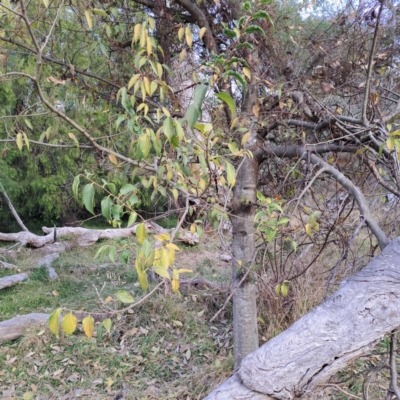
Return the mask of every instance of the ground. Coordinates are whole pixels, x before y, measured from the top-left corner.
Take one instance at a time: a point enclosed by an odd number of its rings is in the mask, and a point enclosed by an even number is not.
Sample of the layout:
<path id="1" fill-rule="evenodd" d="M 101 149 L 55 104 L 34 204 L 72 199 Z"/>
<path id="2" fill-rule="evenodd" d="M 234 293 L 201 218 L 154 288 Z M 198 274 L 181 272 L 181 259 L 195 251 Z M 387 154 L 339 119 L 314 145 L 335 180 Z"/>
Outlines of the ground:
<path id="1" fill-rule="evenodd" d="M 100 399 L 132 399 L 201 399 L 215 385 L 229 376 L 232 366 L 232 345 L 230 313 L 229 307 L 216 322 L 210 324 L 209 320 L 224 302 L 225 294 L 210 290 L 189 289 L 182 287 L 181 296 L 160 289 L 142 305 L 128 313 L 114 316 L 110 335 L 98 322 L 94 339 L 86 339 L 81 329 L 71 336 L 62 335 L 58 340 L 46 326 L 36 327 L 28 331 L 25 337 L 0 347 L 0 388 L 3 399 L 68 399 L 77 398 Z M 0 292 L 0 320 L 32 312 L 50 313 L 59 307 L 75 310 L 101 311 L 100 296 L 103 300 L 121 290 L 129 291 L 136 300 L 144 295 L 137 282 L 137 276 L 130 260 L 127 264 L 105 260 L 93 259 L 97 250 L 104 242 L 86 249 L 81 248 L 60 255 L 54 266 L 59 276 L 58 280 L 49 283 L 43 269 L 33 270 L 29 280 Z M 221 283 L 229 276 L 229 264 L 219 260 L 217 256 L 220 251 L 213 240 L 207 240 L 195 248 L 182 246 L 184 251 L 177 256 L 176 267 L 193 269 L 186 277 L 201 277 Z M 8 260 L 20 266 L 21 271 L 29 270 L 29 263 L 33 250 L 26 250 L 15 260 Z M 121 245 L 133 252 L 136 244 L 127 241 L 115 241 Z M 8 270 L 0 270 L 1 277 L 12 273 Z M 122 307 L 121 303 L 111 307 Z"/>

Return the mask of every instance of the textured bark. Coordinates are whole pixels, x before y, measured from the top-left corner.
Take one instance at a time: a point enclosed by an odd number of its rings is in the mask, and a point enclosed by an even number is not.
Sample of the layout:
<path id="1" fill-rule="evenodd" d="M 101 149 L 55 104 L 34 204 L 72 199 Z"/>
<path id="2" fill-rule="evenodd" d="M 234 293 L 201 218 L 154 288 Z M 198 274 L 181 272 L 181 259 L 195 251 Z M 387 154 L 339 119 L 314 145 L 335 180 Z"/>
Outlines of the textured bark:
<path id="1" fill-rule="evenodd" d="M 18 274 L 0 278 L 0 289 L 1 289 L 13 286 L 29 278 L 27 273 L 20 273 L 22 274 Z"/>
<path id="2" fill-rule="evenodd" d="M 233 239 L 232 246 L 233 258 L 232 262 L 233 276 L 233 285 L 235 292 L 233 296 L 233 325 L 235 370 L 238 368 L 243 358 L 258 348 L 257 316 L 256 299 L 257 294 L 255 285 L 252 281 L 250 273 L 240 285 L 240 283 L 247 271 L 251 266 L 255 252 L 255 239 L 254 216 L 255 210 L 253 205 L 256 201 L 256 197 L 258 166 L 257 162 L 246 157 L 241 160 L 237 170 L 236 183 L 233 193 L 232 208 L 232 225 Z"/>
<path id="3" fill-rule="evenodd" d="M 18 338 L 24 334 L 25 329 L 35 324 L 42 323 L 46 322 L 49 318 L 49 314 L 37 313 L 33 313 L 25 315 L 12 318 L 12 319 L 0 322 L 0 344 L 9 341 L 14 340 Z"/>
<path id="4" fill-rule="evenodd" d="M 378 256 L 373 259 L 364 269 L 342 282 L 338 290 L 324 302 L 302 318 L 285 331 L 265 344 L 243 360 L 236 376 L 215 389 L 206 399 L 230 399 L 235 398 L 252 399 L 251 393 L 258 396 L 265 395 L 277 399 L 310 398 L 311 394 L 318 390 L 318 386 L 328 381 L 330 377 L 361 355 L 368 353 L 374 345 L 400 325 L 400 238 L 397 238 Z M 231 383 L 232 379 L 241 383 L 240 389 L 245 393 L 247 388 L 249 395 L 237 396 L 238 385 Z M 254 397 L 254 399 L 261 399 L 269 397 Z"/>

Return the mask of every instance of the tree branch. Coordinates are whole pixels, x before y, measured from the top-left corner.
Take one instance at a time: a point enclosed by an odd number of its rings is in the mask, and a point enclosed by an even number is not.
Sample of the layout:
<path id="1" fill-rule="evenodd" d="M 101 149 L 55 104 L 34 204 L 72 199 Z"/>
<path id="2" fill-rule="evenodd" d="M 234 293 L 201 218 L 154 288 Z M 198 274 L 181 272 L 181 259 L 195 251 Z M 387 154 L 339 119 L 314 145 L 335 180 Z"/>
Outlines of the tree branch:
<path id="1" fill-rule="evenodd" d="M 1 182 L 0 183 L 0 192 L 2 193 L 5 200 L 12 214 L 23 231 L 29 232 L 29 230 L 24 224 L 20 218 L 18 214 L 13 206 L 11 201 L 8 196 Z"/>
<path id="2" fill-rule="evenodd" d="M 365 86 L 364 99 L 363 103 L 361 120 L 363 124 L 366 128 L 369 124 L 367 117 L 367 110 L 369 99 L 371 79 L 373 63 L 373 54 L 374 56 L 376 46 L 381 14 L 384 6 L 385 1 L 382 0 L 381 3 L 378 14 L 374 34 L 368 65 L 366 85 Z"/>

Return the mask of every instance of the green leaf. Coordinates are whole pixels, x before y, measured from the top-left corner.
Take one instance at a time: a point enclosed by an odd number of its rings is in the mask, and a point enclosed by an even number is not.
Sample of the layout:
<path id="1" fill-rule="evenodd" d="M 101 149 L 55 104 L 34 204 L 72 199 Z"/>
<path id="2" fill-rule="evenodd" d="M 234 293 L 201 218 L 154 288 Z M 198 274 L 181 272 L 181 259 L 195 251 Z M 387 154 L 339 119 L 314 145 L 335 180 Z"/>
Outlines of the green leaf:
<path id="1" fill-rule="evenodd" d="M 202 104 L 205 98 L 206 93 L 209 87 L 206 85 L 197 85 L 194 92 L 194 101 L 193 103 L 199 112 L 200 114 L 201 112 Z"/>
<path id="2" fill-rule="evenodd" d="M 94 200 L 95 190 L 93 184 L 86 184 L 83 190 L 83 202 L 87 210 L 94 215 L 93 207 L 94 205 Z"/>
<path id="3" fill-rule="evenodd" d="M 286 217 L 281 219 L 277 222 L 277 225 L 285 224 L 289 222 L 290 220 L 290 219 Z"/>
<path id="4" fill-rule="evenodd" d="M 252 51 L 254 50 L 254 46 L 252 45 L 248 42 L 244 42 L 236 46 L 236 50 L 237 48 L 238 50 L 243 48 L 250 49 L 248 50 Z"/>
<path id="5" fill-rule="evenodd" d="M 185 119 L 186 119 L 190 128 L 193 128 L 197 121 L 200 115 L 195 105 L 193 104 L 188 107 L 185 115 Z"/>
<path id="6" fill-rule="evenodd" d="M 113 202 L 110 197 L 107 196 L 106 198 L 105 196 L 101 202 L 101 210 L 103 215 L 107 220 L 111 219 L 111 209 L 113 205 Z"/>
<path id="7" fill-rule="evenodd" d="M 135 222 L 137 218 L 137 213 L 133 211 L 134 212 L 131 212 L 128 220 L 127 227 L 128 227 L 132 226 Z"/>
<path id="8" fill-rule="evenodd" d="M 250 25 L 252 26 L 248 26 L 245 30 L 245 33 L 250 34 L 258 33 L 265 37 L 266 37 L 264 30 L 260 27 L 256 25 Z"/>
<path id="9" fill-rule="evenodd" d="M 80 177 L 78 174 L 74 179 L 72 186 L 72 191 L 75 198 L 78 198 L 78 192 L 80 181 Z"/>
<path id="10" fill-rule="evenodd" d="M 95 8 L 91 10 L 93 13 L 106 17 L 108 17 L 108 15 L 104 10 L 100 9 L 97 9 Z"/>
<path id="11" fill-rule="evenodd" d="M 25 124 L 32 130 L 33 130 L 33 128 L 32 124 L 29 119 L 24 118 L 24 120 L 23 118 Z"/>
<path id="12" fill-rule="evenodd" d="M 111 319 L 108 318 L 102 321 L 102 325 L 104 326 L 108 333 L 110 333 L 112 323 Z"/>
<path id="13" fill-rule="evenodd" d="M 126 195 L 136 189 L 136 186 L 135 186 L 131 184 L 125 184 L 120 190 L 120 194 L 122 195 Z"/>
<path id="14" fill-rule="evenodd" d="M 155 266 L 157 265 L 154 266 L 154 270 L 158 275 L 162 277 L 170 280 L 170 276 L 168 272 L 168 266 L 164 266 L 160 264 L 159 265 Z"/>
<path id="15" fill-rule="evenodd" d="M 123 303 L 134 303 L 134 299 L 132 295 L 126 291 L 125 290 L 121 290 L 116 293 L 116 296 L 119 301 Z"/>
<path id="16" fill-rule="evenodd" d="M 164 132 L 170 142 L 175 133 L 174 122 L 172 118 L 173 117 L 167 117 L 164 121 L 163 126 Z"/>
<path id="17" fill-rule="evenodd" d="M 224 35 L 231 39 L 236 38 L 236 33 L 234 31 L 227 28 L 226 27 L 223 31 Z"/>
<path id="18" fill-rule="evenodd" d="M 58 337 L 59 335 L 59 319 L 62 309 L 63 308 L 58 308 L 51 314 L 48 321 L 48 325 L 52 333 Z"/>
<path id="19" fill-rule="evenodd" d="M 266 11 L 262 10 L 261 10 L 252 15 L 252 19 L 267 19 L 272 22 L 270 17 L 268 13 Z"/>
<path id="20" fill-rule="evenodd" d="M 242 95 L 244 99 L 245 98 L 246 92 L 246 83 L 244 77 L 240 74 L 234 71 L 228 71 L 227 74 L 228 76 L 232 76 L 233 77 L 237 80 L 238 80 L 242 87 L 243 93 Z"/>
<path id="21" fill-rule="evenodd" d="M 225 92 L 220 92 L 222 93 L 217 93 L 216 96 L 217 97 L 225 102 L 228 106 L 230 110 L 231 114 L 231 118 L 235 118 L 234 117 L 236 113 L 236 107 L 235 103 L 233 99 L 229 94 Z"/>
<path id="22" fill-rule="evenodd" d="M 138 147 L 141 153 L 142 157 L 139 158 L 145 158 L 149 155 L 151 147 L 151 141 L 149 136 L 146 132 L 146 134 L 142 134 L 139 138 L 138 143 Z"/>

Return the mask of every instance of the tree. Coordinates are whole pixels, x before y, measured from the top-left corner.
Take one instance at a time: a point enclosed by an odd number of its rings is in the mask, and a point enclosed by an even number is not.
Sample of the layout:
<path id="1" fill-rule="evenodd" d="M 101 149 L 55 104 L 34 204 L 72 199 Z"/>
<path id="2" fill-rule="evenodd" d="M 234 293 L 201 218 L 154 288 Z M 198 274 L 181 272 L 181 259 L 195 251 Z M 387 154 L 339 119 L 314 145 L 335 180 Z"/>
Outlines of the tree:
<path id="1" fill-rule="evenodd" d="M 304 248 L 310 239 L 322 251 L 341 220 L 344 208 L 338 211 L 334 221 L 325 220 L 326 233 L 320 232 L 321 213 L 325 217 L 330 211 L 312 190 L 327 174 L 349 192 L 358 208 L 362 221 L 373 235 L 371 256 L 378 246 L 383 250 L 389 243 L 388 236 L 372 215 L 362 190 L 354 182 L 364 185 L 371 173 L 377 183 L 395 195 L 399 195 L 398 157 L 399 143 L 395 122 L 400 110 L 395 84 L 397 73 L 394 65 L 398 50 L 396 44 L 397 24 L 395 7 L 390 3 L 363 3 L 356 9 L 348 5 L 328 19 L 316 12 L 305 18 L 294 5 L 282 6 L 262 0 L 258 3 L 225 1 L 197 3 L 191 0 L 161 1 L 138 0 L 119 4 L 35 1 L 27 5 L 23 0 L 16 6 L 4 1 L 1 5 L 5 26 L 0 38 L 7 48 L 6 56 L 16 58 L 0 77 L 10 85 L 23 80 L 31 97 L 29 106 L 38 111 L 46 109 L 54 115 L 65 134 L 58 139 L 62 144 L 91 149 L 94 156 L 107 172 L 94 175 L 77 173 L 72 189 L 91 214 L 100 202 L 103 215 L 115 226 L 121 225 L 125 217 L 130 225 L 136 221 L 139 204 L 149 197 L 152 202 L 162 196 L 184 201 L 185 209 L 179 223 L 200 204 L 218 222 L 230 213 L 233 231 L 232 254 L 235 354 L 235 370 L 243 359 L 258 347 L 256 289 L 252 268 L 260 257 L 256 248 L 256 233 L 260 234 L 262 254 L 273 259 L 270 246 L 293 265 L 298 247 Z M 312 263 L 300 270 L 286 267 L 286 263 L 273 260 L 276 288 L 282 294 L 287 294 L 288 284 L 306 272 Z M 251 355 L 240 368 L 238 376 L 250 389 L 280 398 L 291 398 L 307 389 L 296 382 L 286 391 L 263 389 L 245 379 Z M 34 141 L 17 125 L 14 138 L 8 131 L 6 139 L 25 151 Z M 302 200 L 309 192 L 318 208 L 312 211 Z M 347 153 L 352 155 L 344 169 L 339 165 Z M 179 83 L 172 71 L 180 72 L 182 79 Z M 18 55 L 22 49 L 26 53 L 23 63 Z M 301 221 L 296 224 L 282 212 Z M 347 250 L 349 241 L 344 240 L 343 251 Z M 37 142 L 45 145 L 43 135 Z M 80 181 L 86 183 L 79 193 Z"/>

